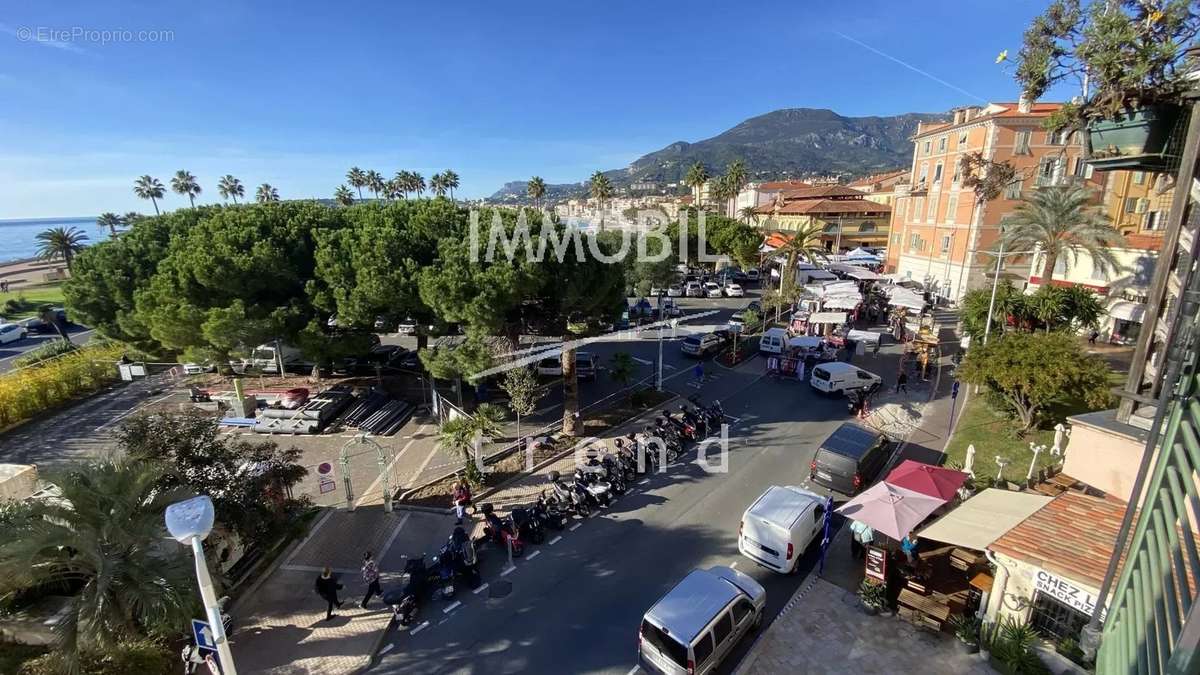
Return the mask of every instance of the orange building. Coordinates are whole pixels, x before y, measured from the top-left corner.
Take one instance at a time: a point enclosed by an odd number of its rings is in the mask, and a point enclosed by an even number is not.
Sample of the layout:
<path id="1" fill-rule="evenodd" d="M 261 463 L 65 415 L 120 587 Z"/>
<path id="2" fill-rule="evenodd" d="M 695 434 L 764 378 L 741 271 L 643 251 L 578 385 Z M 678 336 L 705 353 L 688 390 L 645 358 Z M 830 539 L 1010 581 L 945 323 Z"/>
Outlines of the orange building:
<path id="1" fill-rule="evenodd" d="M 897 186 L 885 269 L 928 284 L 937 294 L 956 302 L 966 290 L 988 284 L 996 259 L 982 252 L 994 249 L 1003 219 L 1014 211 L 1024 195 L 1041 187 L 1084 181 L 1096 185 L 1090 167 L 1080 159 L 1082 147 L 1074 134 L 1045 131 L 1042 121 L 1062 104 L 1019 102 L 964 107 L 953 110 L 951 122 L 919 125 L 913 139 L 912 184 Z M 975 153 L 994 162 L 1007 161 L 1015 167 L 1018 178 L 996 199 L 986 203 L 978 202 L 972 190 L 963 186 L 963 157 Z"/>
<path id="2" fill-rule="evenodd" d="M 815 225 L 822 228 L 821 240 L 826 250 L 836 253 L 859 247 L 881 247 L 887 245 L 891 208 L 884 204 L 869 200 L 867 194 L 844 186 L 831 185 L 819 187 L 808 187 L 784 191 L 771 202 L 754 209 L 759 216 L 759 226 L 768 230 L 794 230 Z"/>

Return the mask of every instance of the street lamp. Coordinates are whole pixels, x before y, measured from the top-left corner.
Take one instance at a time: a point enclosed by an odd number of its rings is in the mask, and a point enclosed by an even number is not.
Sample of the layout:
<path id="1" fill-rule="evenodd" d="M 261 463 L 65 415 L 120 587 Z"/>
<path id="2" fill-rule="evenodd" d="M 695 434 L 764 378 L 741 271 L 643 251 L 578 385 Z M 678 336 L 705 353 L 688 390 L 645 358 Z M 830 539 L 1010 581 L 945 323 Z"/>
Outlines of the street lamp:
<path id="1" fill-rule="evenodd" d="M 207 565 L 203 545 L 204 540 L 212 530 L 215 518 L 214 505 L 209 497 L 203 495 L 167 506 L 165 513 L 166 526 L 171 536 L 182 544 L 191 545 L 194 554 L 197 578 L 210 629 L 213 634 L 223 675 L 236 675 L 236 670 L 222 620 L 220 610 Z"/>

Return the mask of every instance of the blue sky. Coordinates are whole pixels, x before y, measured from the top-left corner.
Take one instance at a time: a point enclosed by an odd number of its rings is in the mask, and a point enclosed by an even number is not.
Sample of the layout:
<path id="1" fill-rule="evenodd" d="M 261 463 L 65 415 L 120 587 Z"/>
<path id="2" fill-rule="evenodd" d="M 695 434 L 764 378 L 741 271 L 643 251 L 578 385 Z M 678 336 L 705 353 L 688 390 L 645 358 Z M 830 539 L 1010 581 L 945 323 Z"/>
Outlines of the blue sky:
<path id="1" fill-rule="evenodd" d="M 269 181 L 286 198 L 329 197 L 352 164 L 390 174 L 403 167 L 428 175 L 452 167 L 461 175 L 463 197 L 487 196 L 504 182 L 539 174 L 549 182 L 582 181 L 592 170 L 617 168 L 672 141 L 708 138 L 748 117 L 786 107 L 827 107 L 847 115 L 937 112 L 977 100 L 1015 100 L 1017 93 L 1009 67 L 993 63 L 1002 48 L 1015 54 L 1023 27 L 1046 5 L 1042 0 L 815 3 L 646 2 L 400 3 L 132 2 L 8 3 L 0 12 L 0 218 L 90 215 L 105 211 L 152 210 L 130 192 L 133 179 L 146 172 L 166 182 L 177 168 L 192 170 L 204 186 L 202 201 L 216 201 L 216 178 L 230 172 L 251 187 Z M 75 31 L 169 31 L 168 40 L 102 43 Z M 53 30 L 66 31 L 65 40 L 38 40 Z M 169 209 L 186 203 L 173 193 L 164 202 Z"/>

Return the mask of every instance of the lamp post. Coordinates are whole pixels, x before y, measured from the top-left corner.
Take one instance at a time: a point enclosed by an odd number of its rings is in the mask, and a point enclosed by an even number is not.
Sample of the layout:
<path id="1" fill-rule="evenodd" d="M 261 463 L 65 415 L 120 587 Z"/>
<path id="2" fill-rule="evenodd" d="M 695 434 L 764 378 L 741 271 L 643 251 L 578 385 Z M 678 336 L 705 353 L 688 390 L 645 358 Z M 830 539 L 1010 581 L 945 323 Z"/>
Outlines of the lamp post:
<path id="1" fill-rule="evenodd" d="M 657 346 L 658 349 L 657 362 L 656 390 L 660 392 L 663 390 L 663 345 L 662 334 L 664 327 L 664 318 L 663 295 L 664 291 L 660 290 L 657 298 L 659 313 L 659 320 Z"/>
<path id="2" fill-rule="evenodd" d="M 171 536 L 181 543 L 191 546 L 194 555 L 197 578 L 209 625 L 213 635 L 223 675 L 237 675 L 232 654 L 225 632 L 217 599 L 206 563 L 203 542 L 211 531 L 215 518 L 214 506 L 210 498 L 203 495 L 167 506 L 165 513 L 166 526 Z"/>

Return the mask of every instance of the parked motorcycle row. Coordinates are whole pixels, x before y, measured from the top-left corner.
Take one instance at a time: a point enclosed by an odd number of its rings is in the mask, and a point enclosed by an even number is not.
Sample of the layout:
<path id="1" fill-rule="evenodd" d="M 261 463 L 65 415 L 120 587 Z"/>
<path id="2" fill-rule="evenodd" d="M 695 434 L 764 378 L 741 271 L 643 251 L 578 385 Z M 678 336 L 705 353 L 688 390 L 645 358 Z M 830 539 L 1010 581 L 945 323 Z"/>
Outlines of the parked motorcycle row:
<path id="1" fill-rule="evenodd" d="M 412 625 L 424 603 L 436 594 L 447 600 L 455 595 L 457 581 L 462 580 L 473 590 L 481 585 L 476 544 L 490 546 L 506 554 L 511 548 L 512 558 L 521 557 L 529 544 L 537 545 L 544 542 L 549 530 L 564 530 L 572 515 L 585 518 L 627 492 L 639 476 L 659 472 L 674 463 L 682 453 L 685 444 L 697 442 L 719 431 L 725 416 L 719 401 L 704 407 L 696 397 L 690 397 L 695 407 L 680 404 L 678 414 L 665 410 L 641 431 L 614 440 L 612 451 L 606 446 L 590 454 L 589 459 L 568 477 L 552 470 L 547 477 L 550 484 L 530 506 L 515 508 L 505 517 L 498 516 L 490 502 L 479 505 L 478 512 L 484 516 L 484 536 L 474 542 L 461 526 L 456 528 L 438 554 L 427 565 L 424 554 L 408 560 L 405 567 L 406 581 L 401 588 L 384 592 L 383 601 L 392 607 L 395 616 L 402 626 Z"/>

